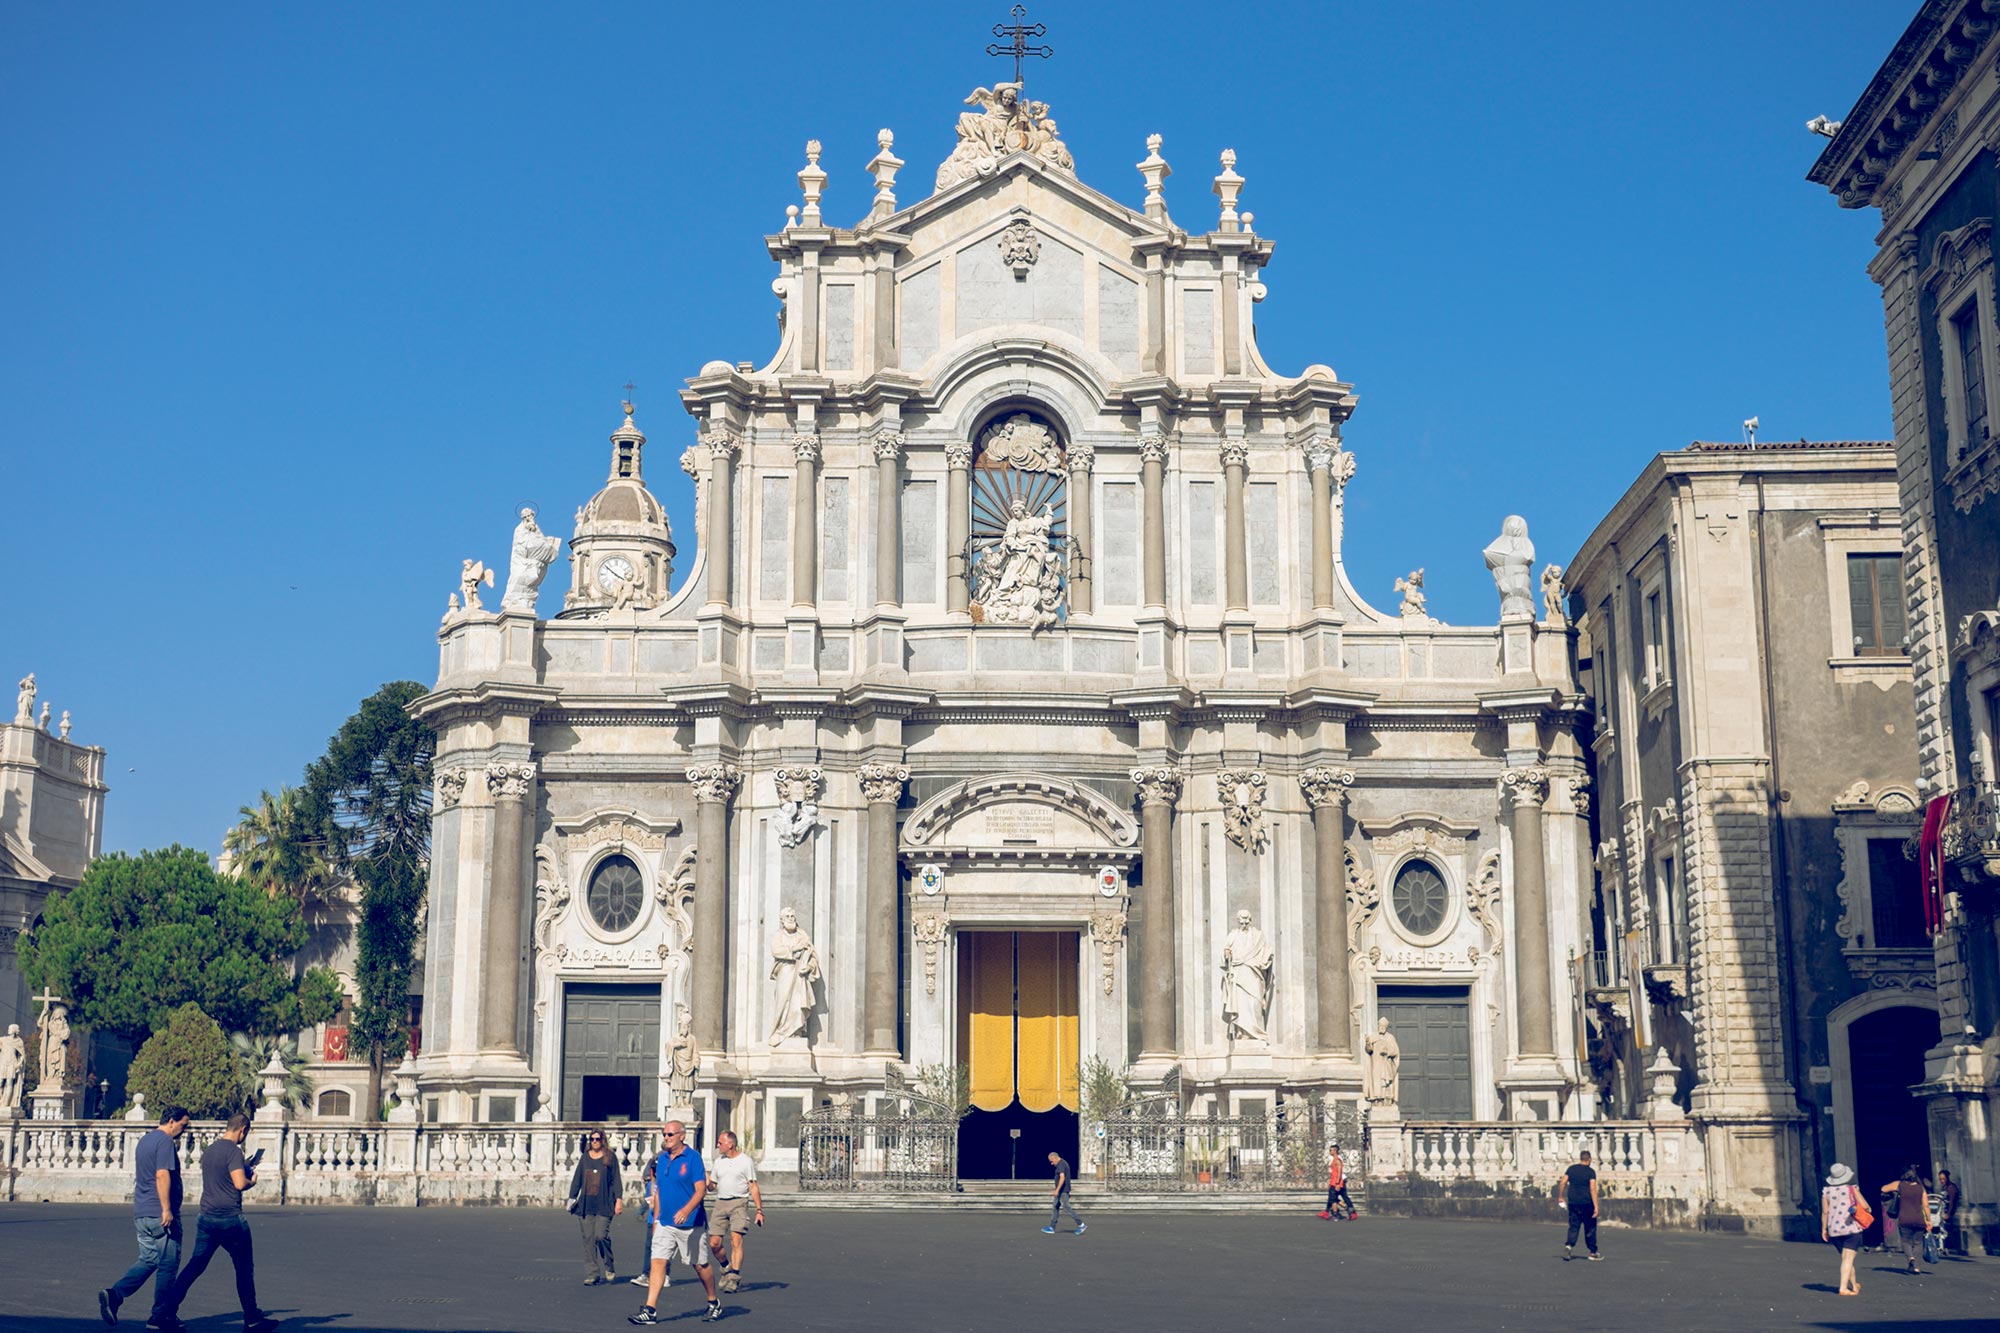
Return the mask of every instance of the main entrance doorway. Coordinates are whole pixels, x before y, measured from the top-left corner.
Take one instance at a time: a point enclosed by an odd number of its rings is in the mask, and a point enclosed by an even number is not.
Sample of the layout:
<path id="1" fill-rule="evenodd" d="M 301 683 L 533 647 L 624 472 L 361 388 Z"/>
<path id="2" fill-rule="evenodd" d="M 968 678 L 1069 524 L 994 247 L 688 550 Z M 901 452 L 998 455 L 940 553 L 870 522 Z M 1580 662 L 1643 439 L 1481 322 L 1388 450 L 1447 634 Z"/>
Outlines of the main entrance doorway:
<path id="1" fill-rule="evenodd" d="M 1854 1020 L 1847 1029 L 1857 1182 L 1871 1199 L 1880 1186 L 1898 1178 L 1905 1168 L 1915 1163 L 1926 1179 L 1933 1179 L 1928 1128 L 1924 1104 L 1910 1094 L 1910 1087 L 1925 1080 L 1925 1053 L 1939 1041 L 1939 1021 L 1936 1011 L 1918 1006 L 1898 1006 L 1872 1011 Z"/>
<path id="2" fill-rule="evenodd" d="M 959 1176 L 970 1179 L 1046 1178 L 1048 1152 L 1056 1151 L 1075 1164 L 1078 1144 L 1078 933 L 1072 932 L 961 931 L 958 936 L 958 1050 L 970 1068 L 972 1111 L 960 1122 Z"/>
<path id="3" fill-rule="evenodd" d="M 1435 987 L 1383 987 L 1377 995 L 1378 1017 L 1386 1018 L 1400 1049 L 1400 1107 L 1406 1119 L 1471 1119 L 1473 1115 L 1468 997 L 1466 989 Z"/>
<path id="4" fill-rule="evenodd" d="M 650 1121 L 658 1115 L 658 1091 L 661 992 L 658 985 L 571 984 L 565 989 L 561 1111 L 564 1119 L 590 1121 Z"/>

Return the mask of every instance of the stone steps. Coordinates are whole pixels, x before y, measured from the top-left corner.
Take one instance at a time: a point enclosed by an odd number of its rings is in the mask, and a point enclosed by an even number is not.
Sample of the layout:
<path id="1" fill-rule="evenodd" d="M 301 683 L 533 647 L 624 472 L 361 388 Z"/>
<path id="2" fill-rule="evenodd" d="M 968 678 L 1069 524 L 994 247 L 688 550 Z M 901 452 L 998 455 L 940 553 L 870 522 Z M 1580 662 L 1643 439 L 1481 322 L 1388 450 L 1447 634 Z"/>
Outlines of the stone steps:
<path id="1" fill-rule="evenodd" d="M 824 1210 L 911 1211 L 977 1211 L 1020 1214 L 1045 1212 L 1049 1205 L 1048 1185 L 1040 1182 L 967 1182 L 956 1192 L 883 1191 L 879 1190 L 827 1191 L 765 1190 L 765 1198 L 775 1208 Z M 1324 1199 L 1324 1190 L 1300 1190 L 1230 1193 L 1203 1191 L 1148 1193 L 1112 1192 L 1086 1181 L 1080 1182 L 1076 1196 L 1077 1207 L 1088 1216 L 1102 1213 L 1219 1211 L 1238 1212 L 1317 1212 Z"/>

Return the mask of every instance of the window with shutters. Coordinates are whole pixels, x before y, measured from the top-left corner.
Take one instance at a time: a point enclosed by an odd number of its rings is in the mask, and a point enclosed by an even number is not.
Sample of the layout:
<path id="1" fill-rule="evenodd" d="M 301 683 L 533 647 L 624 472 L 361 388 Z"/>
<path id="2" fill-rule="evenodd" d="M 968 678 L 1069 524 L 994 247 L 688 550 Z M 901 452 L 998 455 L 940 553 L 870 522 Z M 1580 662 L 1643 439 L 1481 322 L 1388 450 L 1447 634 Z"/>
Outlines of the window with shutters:
<path id="1" fill-rule="evenodd" d="M 1849 608 L 1853 656 L 1862 657 L 1906 655 L 1901 555 L 1850 554 L 1847 558 Z"/>
<path id="2" fill-rule="evenodd" d="M 1952 319 L 1957 346 L 1959 377 L 1958 384 L 1965 443 L 1975 446 L 1987 437 L 1987 386 L 1985 374 L 1979 303 L 1976 299 L 1968 302 Z"/>

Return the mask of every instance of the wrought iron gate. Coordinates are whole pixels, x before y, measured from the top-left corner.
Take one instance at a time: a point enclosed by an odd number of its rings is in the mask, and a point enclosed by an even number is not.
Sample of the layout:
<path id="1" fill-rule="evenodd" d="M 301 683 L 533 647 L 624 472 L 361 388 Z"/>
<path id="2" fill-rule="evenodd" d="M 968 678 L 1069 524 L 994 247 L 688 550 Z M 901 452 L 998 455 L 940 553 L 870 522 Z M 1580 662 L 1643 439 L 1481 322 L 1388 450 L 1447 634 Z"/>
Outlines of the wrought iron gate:
<path id="1" fill-rule="evenodd" d="M 814 1191 L 883 1190 L 920 1192 L 957 1190 L 958 1117 L 952 1108 L 892 1083 L 891 1088 L 871 1106 L 845 1098 L 807 1113 L 800 1123 L 799 1188 Z"/>
<path id="2" fill-rule="evenodd" d="M 1171 1078 L 1160 1090 L 1127 1103 L 1105 1121 L 1102 1148 L 1106 1186 L 1116 1192 L 1241 1192 L 1324 1186 L 1329 1132 L 1340 1143 L 1349 1174 L 1360 1175 L 1364 1150 L 1359 1116 L 1351 1102 L 1328 1105 L 1320 1095 L 1288 1095 L 1269 1113 L 1235 1117 L 1190 1115 L 1181 1105 L 1178 1078 Z"/>

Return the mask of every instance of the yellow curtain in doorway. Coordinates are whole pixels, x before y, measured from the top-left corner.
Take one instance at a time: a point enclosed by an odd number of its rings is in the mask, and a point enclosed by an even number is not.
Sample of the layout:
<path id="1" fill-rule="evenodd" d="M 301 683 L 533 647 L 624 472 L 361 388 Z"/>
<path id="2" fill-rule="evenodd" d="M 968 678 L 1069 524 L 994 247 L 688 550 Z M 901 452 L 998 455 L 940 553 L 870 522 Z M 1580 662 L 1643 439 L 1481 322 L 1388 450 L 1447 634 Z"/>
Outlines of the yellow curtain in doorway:
<path id="1" fill-rule="evenodd" d="M 1078 1017 L 1076 1011 L 1077 962 L 1075 934 L 1023 933 L 1016 936 L 1018 1019 L 1018 1095 L 1023 1106 L 1031 1112 L 1046 1112 L 1060 1105 L 1075 1111 L 1078 1105 L 1077 1072 Z"/>
<path id="2" fill-rule="evenodd" d="M 966 997 L 972 1106 L 985 1111 L 1004 1110 L 1014 1097 L 1014 939 L 1009 933 L 965 932 L 959 935 L 962 975 L 970 980 Z"/>

